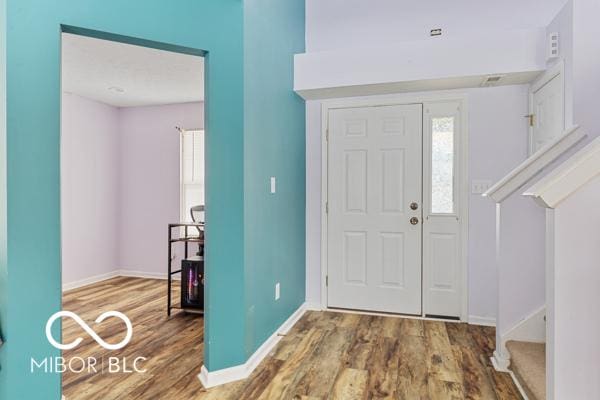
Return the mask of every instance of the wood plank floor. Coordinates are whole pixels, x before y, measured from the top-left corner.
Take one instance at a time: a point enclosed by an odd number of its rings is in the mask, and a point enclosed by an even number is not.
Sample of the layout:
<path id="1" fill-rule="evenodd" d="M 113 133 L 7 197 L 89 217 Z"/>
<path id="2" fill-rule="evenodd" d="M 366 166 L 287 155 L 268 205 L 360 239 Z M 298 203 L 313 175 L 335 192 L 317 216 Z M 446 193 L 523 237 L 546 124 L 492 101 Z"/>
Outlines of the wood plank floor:
<path id="1" fill-rule="evenodd" d="M 111 318 L 98 325 L 92 323 L 103 311 L 114 310 L 124 312 L 132 321 L 134 332 L 131 342 L 123 349 L 109 352 L 98 345 L 71 319 L 63 319 L 63 342 L 67 343 L 80 336 L 85 339 L 79 347 L 62 353 L 67 362 L 74 357 L 94 357 L 106 360 L 110 356 L 130 360 L 141 355 L 149 359 L 141 365 L 147 373 L 63 373 L 63 391 L 67 400 L 94 399 L 167 399 L 171 400 L 206 399 L 291 399 L 306 400 L 329 399 L 499 399 L 521 399 L 509 375 L 496 372 L 489 361 L 494 345 L 495 329 L 464 324 L 330 312 L 307 312 L 248 379 L 208 390 L 203 389 L 196 376 L 202 364 L 203 352 L 203 320 L 201 316 L 176 312 L 170 319 L 165 316 L 166 281 L 120 277 L 64 293 L 63 309 L 76 312 L 107 342 L 116 343 L 123 339 L 125 329 L 122 322 Z"/>

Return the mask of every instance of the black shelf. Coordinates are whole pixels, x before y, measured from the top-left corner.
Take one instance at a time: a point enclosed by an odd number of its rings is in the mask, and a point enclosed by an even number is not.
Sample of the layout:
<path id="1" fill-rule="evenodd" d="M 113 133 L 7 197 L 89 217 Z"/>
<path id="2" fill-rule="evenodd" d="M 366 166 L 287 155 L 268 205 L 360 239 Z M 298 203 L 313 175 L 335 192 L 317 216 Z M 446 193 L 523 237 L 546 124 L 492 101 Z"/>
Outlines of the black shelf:
<path id="1" fill-rule="evenodd" d="M 188 234 L 188 228 L 191 227 L 197 228 L 206 226 L 204 223 L 190 223 L 181 222 L 177 223 L 170 223 L 168 226 L 168 277 L 167 275 L 168 285 L 167 316 L 171 316 L 171 309 L 180 309 L 189 312 L 201 314 L 205 314 L 203 309 L 184 307 L 177 307 L 172 305 L 172 277 L 174 274 L 181 273 L 181 268 L 173 272 L 172 265 L 172 247 L 173 243 L 178 243 L 183 242 L 185 245 L 184 259 L 188 259 L 189 253 L 188 244 L 191 243 L 199 244 L 203 247 L 205 242 L 204 239 L 197 236 L 192 236 Z M 185 228 L 184 237 L 173 237 L 173 228 Z"/>

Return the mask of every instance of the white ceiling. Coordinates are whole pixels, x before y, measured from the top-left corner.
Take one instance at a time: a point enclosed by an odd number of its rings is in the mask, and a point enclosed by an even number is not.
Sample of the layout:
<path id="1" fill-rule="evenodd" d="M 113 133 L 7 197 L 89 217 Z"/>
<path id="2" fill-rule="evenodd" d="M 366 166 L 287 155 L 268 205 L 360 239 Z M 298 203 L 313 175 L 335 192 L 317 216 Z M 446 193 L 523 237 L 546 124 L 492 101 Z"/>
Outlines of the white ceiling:
<path id="1" fill-rule="evenodd" d="M 75 35 L 64 33 L 62 37 L 62 90 L 118 107 L 141 106 L 203 101 L 204 97 L 204 59 L 200 57 Z"/>

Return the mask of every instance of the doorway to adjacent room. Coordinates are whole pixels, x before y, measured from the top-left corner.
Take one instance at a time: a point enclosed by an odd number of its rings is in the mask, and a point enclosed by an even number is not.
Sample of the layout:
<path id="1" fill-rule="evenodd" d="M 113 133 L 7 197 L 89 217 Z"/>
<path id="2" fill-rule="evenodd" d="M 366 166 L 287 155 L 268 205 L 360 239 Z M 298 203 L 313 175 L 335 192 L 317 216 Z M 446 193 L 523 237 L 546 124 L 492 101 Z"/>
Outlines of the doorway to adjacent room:
<path id="1" fill-rule="evenodd" d="M 61 35 L 61 234 L 63 310 L 73 313 L 89 324 L 104 342 L 115 345 L 130 337 L 124 348 L 111 349 L 86 334 L 80 345 L 62 350 L 65 361 L 94 359 L 98 362 L 91 368 L 82 369 L 76 362 L 63 373 L 63 393 L 67 399 L 108 398 L 165 398 L 178 389 L 203 388 L 194 374 L 178 374 L 176 369 L 185 367 L 186 371 L 200 371 L 203 362 L 204 340 L 204 218 L 205 196 L 204 147 L 204 57 L 66 32 Z M 68 345 L 81 336 L 81 323 L 68 315 L 62 317 L 62 343 Z M 94 324 L 98 317 L 112 311 L 121 313 Z M 118 364 L 107 363 L 108 359 L 119 360 Z"/>

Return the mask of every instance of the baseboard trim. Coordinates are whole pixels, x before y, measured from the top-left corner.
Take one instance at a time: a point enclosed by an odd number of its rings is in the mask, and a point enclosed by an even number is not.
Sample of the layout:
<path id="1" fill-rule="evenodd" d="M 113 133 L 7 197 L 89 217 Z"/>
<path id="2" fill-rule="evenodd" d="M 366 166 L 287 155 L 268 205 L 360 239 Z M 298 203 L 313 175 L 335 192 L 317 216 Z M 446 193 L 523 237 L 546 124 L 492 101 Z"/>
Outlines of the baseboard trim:
<path id="1" fill-rule="evenodd" d="M 523 399 L 524 400 L 529 400 L 529 399 L 524 389 L 521 384 L 518 380 L 515 374 L 511 370 L 507 370 L 508 373 L 513 381 L 515 385 L 519 391 Z"/>
<path id="2" fill-rule="evenodd" d="M 527 395 L 521 384 L 518 380 L 514 372 L 509 369 L 510 362 L 510 358 L 505 358 L 500 355 L 498 351 L 494 351 L 492 358 L 491 356 L 491 361 L 495 370 L 504 373 L 508 373 L 515 384 L 520 393 L 524 400 L 529 400 Z"/>
<path id="3" fill-rule="evenodd" d="M 198 376 L 199 380 L 206 389 L 239 380 L 246 379 L 262 361 L 273 349 L 282 338 L 282 336 L 286 335 L 289 331 L 308 309 L 306 303 L 303 303 L 250 357 L 244 364 L 235 366 L 228 368 L 209 372 L 203 364 L 200 374 Z"/>
<path id="4" fill-rule="evenodd" d="M 322 307 L 321 303 L 317 302 L 307 302 L 305 303 L 306 307 L 306 310 L 309 311 L 323 311 L 323 307 Z"/>
<path id="5" fill-rule="evenodd" d="M 496 325 L 496 319 L 491 317 L 484 317 L 473 315 L 469 315 L 468 318 L 468 323 L 472 325 L 489 326 L 495 327 Z"/>
<path id="6" fill-rule="evenodd" d="M 76 281 L 63 284 L 62 289 L 63 292 L 79 288 L 111 279 L 117 277 L 133 277 L 151 279 L 167 279 L 167 273 L 154 273 L 123 269 L 117 269 L 104 274 L 100 274 Z M 180 280 L 180 275 L 175 275 L 171 278 L 174 280 Z"/>
<path id="7" fill-rule="evenodd" d="M 118 272 L 119 276 L 132 277 L 151 279 L 162 279 L 166 280 L 168 277 L 167 273 L 149 272 L 125 269 L 119 269 Z M 174 275 L 172 279 L 180 279 L 180 275 Z"/>
<path id="8" fill-rule="evenodd" d="M 62 292 L 67 291 L 75 289 L 86 286 L 113 278 L 119 276 L 119 270 L 115 270 L 107 273 L 97 275 L 86 278 L 79 280 L 62 284 Z"/>

